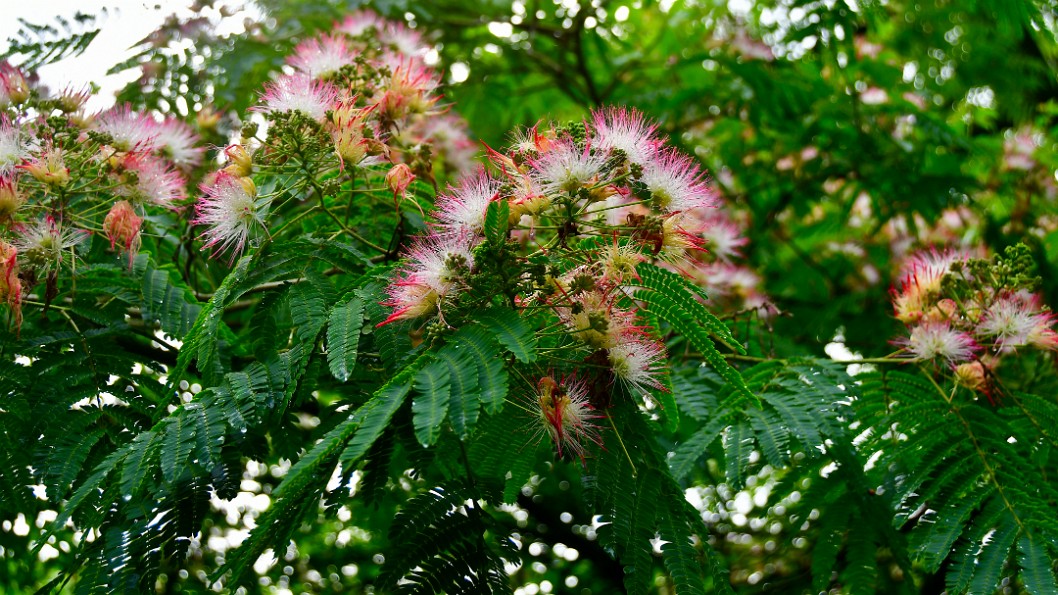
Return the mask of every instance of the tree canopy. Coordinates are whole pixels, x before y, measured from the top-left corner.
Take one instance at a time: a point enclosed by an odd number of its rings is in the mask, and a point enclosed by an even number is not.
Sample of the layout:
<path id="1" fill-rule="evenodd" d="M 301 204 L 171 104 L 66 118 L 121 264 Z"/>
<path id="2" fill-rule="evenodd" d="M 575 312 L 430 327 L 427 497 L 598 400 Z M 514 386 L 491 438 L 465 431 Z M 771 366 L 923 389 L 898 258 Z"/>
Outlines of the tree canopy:
<path id="1" fill-rule="evenodd" d="M 1058 593 L 1057 334 L 1050 305 L 1058 299 L 1058 83 L 1055 2 L 1039 0 L 944 2 L 494 0 L 256 1 L 260 17 L 234 33 L 221 26 L 235 11 L 219 1 L 201 1 L 169 19 L 111 71 L 139 73 L 104 112 L 86 111 L 90 85 L 48 89 L 36 69 L 81 53 L 105 30 L 92 14 L 26 23 L 0 59 L 0 558 L 0 591 L 45 593 L 235 592 L 244 593 Z"/>

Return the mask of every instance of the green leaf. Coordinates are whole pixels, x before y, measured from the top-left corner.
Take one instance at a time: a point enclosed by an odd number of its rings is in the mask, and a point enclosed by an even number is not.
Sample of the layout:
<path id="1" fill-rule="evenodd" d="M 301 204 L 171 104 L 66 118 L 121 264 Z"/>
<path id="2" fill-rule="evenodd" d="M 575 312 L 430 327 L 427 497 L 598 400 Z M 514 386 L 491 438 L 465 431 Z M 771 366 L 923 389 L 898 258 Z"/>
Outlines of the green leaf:
<path id="1" fill-rule="evenodd" d="M 434 361 L 422 368 L 416 375 L 413 382 L 413 388 L 418 395 L 413 399 L 413 422 L 416 436 L 421 444 L 425 447 L 433 445 L 441 433 L 443 422 L 448 409 L 450 392 L 448 363 L 441 361 Z"/>
<path id="2" fill-rule="evenodd" d="M 1053 570 L 1053 563 L 1054 557 L 1049 554 L 1045 542 L 1039 537 L 1034 539 L 1027 535 L 1020 538 L 1017 545 L 1019 553 L 1018 563 L 1021 568 L 1021 579 L 1027 591 L 1032 595 L 1047 595 L 1058 593 L 1058 588 Z"/>
<path id="3" fill-rule="evenodd" d="M 476 423 L 480 413 L 480 398 L 481 390 L 478 384 L 478 367 L 472 359 L 472 354 L 466 349 L 458 350 L 450 342 L 437 352 L 436 356 L 439 361 L 445 362 L 449 368 L 450 388 L 450 401 L 449 416 L 456 434 L 461 438 L 465 438 L 473 428 Z"/>
<path id="4" fill-rule="evenodd" d="M 508 349 L 518 360 L 524 363 L 530 363 L 536 360 L 537 338 L 531 327 L 519 313 L 509 308 L 497 308 L 490 310 L 484 315 L 477 319 L 501 345 Z"/>
<path id="5" fill-rule="evenodd" d="M 502 409 L 508 389 L 508 375 L 497 346 L 481 327 L 471 325 L 463 328 L 452 337 L 450 345 L 457 349 L 464 350 L 469 354 L 477 369 L 477 386 L 481 391 L 477 393 L 487 413 L 493 414 Z"/>
<path id="6" fill-rule="evenodd" d="M 357 355 L 360 337 L 364 322 L 364 303 L 362 298 L 355 294 L 351 294 L 335 306 L 330 313 L 327 332 L 328 364 L 332 375 L 338 380 L 344 382 L 348 380 L 356 364 Z"/>
<path id="7" fill-rule="evenodd" d="M 156 268 L 148 255 L 140 255 L 137 260 L 143 259 L 144 269 L 141 312 L 144 322 L 157 323 L 166 334 L 179 339 L 184 337 L 193 326 L 202 308 L 189 288 L 182 283 L 178 285 L 172 281 L 173 277 L 179 278 L 177 273 L 171 272 L 166 268 Z M 137 261 L 137 268 L 141 265 Z"/>
<path id="8" fill-rule="evenodd" d="M 743 349 L 730 336 L 730 332 L 684 288 L 682 278 L 642 262 L 640 266 L 641 285 L 650 291 L 639 291 L 635 293 L 635 299 L 644 303 L 648 312 L 658 315 L 685 336 L 714 370 L 746 399 L 759 405 L 759 399 L 748 387 L 738 370 L 731 366 L 717 349 L 709 334 L 713 333 L 732 348 L 744 353 Z M 679 279 L 680 285 L 676 285 L 672 278 Z"/>
<path id="9" fill-rule="evenodd" d="M 487 207 L 484 225 L 484 235 L 489 242 L 495 245 L 500 245 L 506 242 L 507 237 L 509 213 L 509 205 L 507 201 L 503 200 L 489 202 Z"/>
<path id="10" fill-rule="evenodd" d="M 152 431 L 146 431 L 136 436 L 130 444 L 130 450 L 122 465 L 121 476 L 121 484 L 122 496 L 130 499 L 136 496 L 144 487 L 153 473 L 156 456 L 161 447 L 161 441 L 156 439 L 156 434 Z"/>

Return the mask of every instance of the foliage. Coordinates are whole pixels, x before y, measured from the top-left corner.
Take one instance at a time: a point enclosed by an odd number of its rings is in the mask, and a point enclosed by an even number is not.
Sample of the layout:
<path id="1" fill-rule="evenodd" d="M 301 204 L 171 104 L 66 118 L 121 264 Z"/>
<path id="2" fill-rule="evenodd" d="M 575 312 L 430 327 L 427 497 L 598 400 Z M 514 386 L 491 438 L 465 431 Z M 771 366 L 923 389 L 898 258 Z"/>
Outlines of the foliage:
<path id="1" fill-rule="evenodd" d="M 1031 0 L 950 3 L 486 2 L 276 2 L 261 0 L 262 18 L 234 34 L 217 33 L 229 9 L 205 2 L 170 20 L 111 71 L 142 70 L 109 111 L 85 114 L 88 91 L 45 89 L 32 71 L 84 50 L 99 32 L 89 15 L 47 27 L 25 22 L 0 69 L 0 589 L 15 592 L 365 591 L 382 592 L 621 592 L 1058 593 L 1058 491 L 1054 479 L 1058 335 L 1053 331 L 1058 241 L 1055 206 L 1055 5 Z"/>

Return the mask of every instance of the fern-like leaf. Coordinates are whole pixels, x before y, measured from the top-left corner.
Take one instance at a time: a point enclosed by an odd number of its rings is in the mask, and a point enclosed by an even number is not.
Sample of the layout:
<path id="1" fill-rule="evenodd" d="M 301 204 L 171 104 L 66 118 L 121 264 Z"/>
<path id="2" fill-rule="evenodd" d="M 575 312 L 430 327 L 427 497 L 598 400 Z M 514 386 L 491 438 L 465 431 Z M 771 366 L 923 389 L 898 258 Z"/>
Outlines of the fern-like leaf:
<path id="1" fill-rule="evenodd" d="M 1045 595 L 1058 593 L 1058 588 L 1053 570 L 1053 564 L 1054 556 L 1049 552 L 1046 544 L 1040 539 L 1034 539 L 1027 535 L 1021 537 L 1018 541 L 1017 547 L 1019 555 L 1018 562 L 1021 569 L 1021 577 L 1026 590 L 1032 595 Z"/>
<path id="2" fill-rule="evenodd" d="M 361 332 L 364 324 L 364 303 L 362 298 L 354 293 L 349 295 L 334 307 L 329 316 L 327 334 L 328 362 L 331 373 L 337 380 L 344 382 L 348 380 L 356 364 L 357 355 Z"/>
<path id="3" fill-rule="evenodd" d="M 491 310 L 484 315 L 477 318 L 477 322 L 484 326 L 494 338 L 520 361 L 524 363 L 531 363 L 537 359 L 537 337 L 530 326 L 520 314 L 508 308 L 499 308 Z"/>
<path id="4" fill-rule="evenodd" d="M 421 444 L 425 447 L 432 446 L 440 435 L 444 419 L 448 409 L 450 393 L 449 374 L 449 368 L 446 362 L 435 361 L 421 368 L 414 378 L 413 385 L 416 395 L 413 400 L 413 420 L 416 436 Z"/>

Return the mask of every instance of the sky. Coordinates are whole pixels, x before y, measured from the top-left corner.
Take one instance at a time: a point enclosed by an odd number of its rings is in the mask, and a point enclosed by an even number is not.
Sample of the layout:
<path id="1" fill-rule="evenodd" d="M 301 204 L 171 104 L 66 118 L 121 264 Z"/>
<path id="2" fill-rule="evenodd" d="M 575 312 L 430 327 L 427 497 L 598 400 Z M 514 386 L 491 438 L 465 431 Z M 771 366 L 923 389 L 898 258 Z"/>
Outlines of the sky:
<path id="1" fill-rule="evenodd" d="M 81 56 L 41 67 L 38 72 L 42 83 L 56 91 L 70 84 L 79 88 L 92 81 L 101 85 L 101 91 L 88 102 L 88 112 L 104 109 L 114 103 L 114 93 L 139 76 L 139 72 L 135 69 L 107 77 L 106 72 L 111 66 L 133 55 L 132 47 L 163 23 L 166 17 L 174 13 L 186 14 L 190 0 L 0 0 L 0 49 L 7 50 L 8 39 L 15 36 L 20 28 L 19 17 L 35 24 L 49 24 L 58 26 L 54 18 L 59 15 L 70 20 L 77 11 L 98 15 L 97 24 L 102 30 Z M 241 28 L 241 17 L 226 20 L 223 27 L 237 29 Z M 217 4 L 242 5 L 242 1 L 217 2 Z"/>

